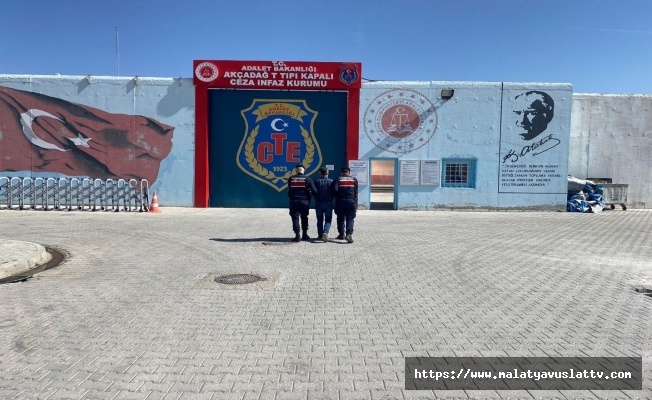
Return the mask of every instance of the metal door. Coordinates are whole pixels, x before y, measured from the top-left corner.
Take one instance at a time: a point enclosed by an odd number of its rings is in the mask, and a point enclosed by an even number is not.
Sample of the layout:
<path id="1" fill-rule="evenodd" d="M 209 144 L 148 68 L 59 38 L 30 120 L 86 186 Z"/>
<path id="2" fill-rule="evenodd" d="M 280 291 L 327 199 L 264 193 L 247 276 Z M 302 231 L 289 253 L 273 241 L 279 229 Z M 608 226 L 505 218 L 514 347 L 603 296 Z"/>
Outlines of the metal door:
<path id="1" fill-rule="evenodd" d="M 316 180 L 319 167 L 332 164 L 336 171 L 346 163 L 346 139 L 347 93 L 341 92 L 246 90 L 230 90 L 214 89 L 209 91 L 209 125 L 210 207 L 252 207 L 279 208 L 288 206 L 287 189 L 287 180 L 296 165 L 301 164 L 306 168 L 306 173 Z"/>

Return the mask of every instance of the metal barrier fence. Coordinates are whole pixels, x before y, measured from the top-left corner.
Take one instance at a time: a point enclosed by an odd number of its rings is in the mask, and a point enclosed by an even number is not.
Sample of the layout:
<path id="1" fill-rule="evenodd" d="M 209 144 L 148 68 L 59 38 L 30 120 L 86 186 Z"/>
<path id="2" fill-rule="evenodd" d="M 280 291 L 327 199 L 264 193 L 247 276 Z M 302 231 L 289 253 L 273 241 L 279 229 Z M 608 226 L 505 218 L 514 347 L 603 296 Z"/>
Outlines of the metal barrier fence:
<path id="1" fill-rule="evenodd" d="M 102 179 L 78 178 L 31 178 L 9 177 L 0 176 L 0 209 L 24 209 L 61 210 L 121 211 L 149 211 L 149 185 L 147 180 Z"/>

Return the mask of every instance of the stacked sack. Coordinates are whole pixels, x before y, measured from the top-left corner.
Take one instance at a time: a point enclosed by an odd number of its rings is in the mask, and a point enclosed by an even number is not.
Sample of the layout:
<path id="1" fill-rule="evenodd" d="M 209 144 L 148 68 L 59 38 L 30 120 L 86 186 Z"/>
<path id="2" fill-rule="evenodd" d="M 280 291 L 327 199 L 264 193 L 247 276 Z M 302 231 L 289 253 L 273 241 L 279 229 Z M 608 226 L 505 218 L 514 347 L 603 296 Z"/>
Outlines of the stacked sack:
<path id="1" fill-rule="evenodd" d="M 572 212 L 593 213 L 597 213 L 602 211 L 606 204 L 602 199 L 604 190 L 603 186 L 596 185 L 591 181 L 578 179 L 568 175 L 568 182 L 567 211 Z"/>

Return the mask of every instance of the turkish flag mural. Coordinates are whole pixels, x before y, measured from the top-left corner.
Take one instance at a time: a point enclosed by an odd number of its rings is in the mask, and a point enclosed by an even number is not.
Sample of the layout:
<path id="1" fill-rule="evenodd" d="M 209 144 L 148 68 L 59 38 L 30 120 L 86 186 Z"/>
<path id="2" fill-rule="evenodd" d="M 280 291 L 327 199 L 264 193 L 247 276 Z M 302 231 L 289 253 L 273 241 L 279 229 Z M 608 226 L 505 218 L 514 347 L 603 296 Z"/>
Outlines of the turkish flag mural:
<path id="1" fill-rule="evenodd" d="M 0 171 L 16 172 L 23 171 L 58 173 L 70 176 L 86 176 L 96 179 L 146 179 L 152 184 L 158 176 L 160 164 L 171 151 L 174 127 L 163 124 L 151 118 L 138 115 L 116 114 L 41 94 L 0 86 Z"/>

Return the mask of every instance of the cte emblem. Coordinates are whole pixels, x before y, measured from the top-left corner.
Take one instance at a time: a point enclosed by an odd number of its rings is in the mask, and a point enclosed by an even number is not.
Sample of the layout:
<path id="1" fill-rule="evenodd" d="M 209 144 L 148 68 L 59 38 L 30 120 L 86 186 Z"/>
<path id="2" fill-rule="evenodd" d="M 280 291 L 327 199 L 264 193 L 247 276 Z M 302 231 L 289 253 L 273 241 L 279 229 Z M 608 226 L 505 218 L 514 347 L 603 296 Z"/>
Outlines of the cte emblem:
<path id="1" fill-rule="evenodd" d="M 245 133 L 236 157 L 236 161 L 239 168 L 252 177 L 271 186 L 279 192 L 286 188 L 288 179 L 293 173 L 294 166 L 301 164 L 306 168 L 306 175 L 313 173 L 322 164 L 322 155 L 314 134 L 313 125 L 318 113 L 307 106 L 305 100 L 283 100 L 254 99 L 252 105 L 247 109 L 240 111 L 245 121 Z"/>

